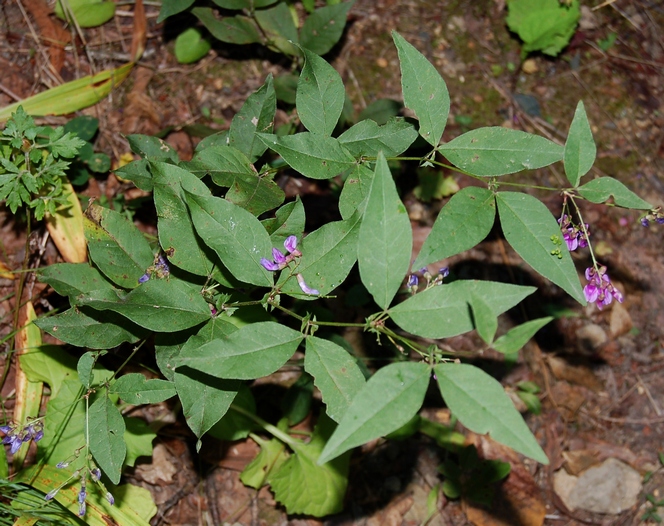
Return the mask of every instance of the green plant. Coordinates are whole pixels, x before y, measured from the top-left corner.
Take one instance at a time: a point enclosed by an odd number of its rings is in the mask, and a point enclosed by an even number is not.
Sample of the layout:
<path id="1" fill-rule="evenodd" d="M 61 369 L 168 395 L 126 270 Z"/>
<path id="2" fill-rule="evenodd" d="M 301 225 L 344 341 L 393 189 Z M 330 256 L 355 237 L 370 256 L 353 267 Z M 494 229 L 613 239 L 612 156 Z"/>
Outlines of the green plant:
<path id="1" fill-rule="evenodd" d="M 580 4 L 578 0 L 508 0 L 507 5 L 509 13 L 506 20 L 510 30 L 517 33 L 523 44 L 521 55 L 523 59 L 530 53 L 538 51 L 556 57 L 569 42 L 575 32 L 580 16 Z"/>
<path id="2" fill-rule="evenodd" d="M 475 365 L 460 363 L 457 352 L 435 341 L 476 330 L 484 345 L 512 357 L 550 318 L 534 319 L 497 337 L 497 317 L 534 292 L 534 287 L 489 281 L 453 280 L 446 269 L 430 271 L 432 263 L 466 251 L 484 240 L 498 219 L 506 240 L 531 268 L 563 289 L 580 304 L 596 303 L 599 308 L 623 298 L 593 254 L 580 200 L 650 211 L 642 220 L 659 222 L 663 215 L 616 180 L 606 176 L 580 184 L 594 162 L 596 150 L 583 104 L 579 102 L 564 146 L 530 133 L 496 127 L 475 129 L 441 145 L 451 102 L 444 80 L 422 54 L 395 32 L 404 102 L 417 118 L 417 125 L 395 117 L 380 125 L 368 118 L 333 136 L 344 107 L 345 91 L 340 75 L 318 55 L 301 47 L 304 63 L 296 88 L 296 106 L 304 130 L 292 135 L 275 135 L 276 92 L 272 77 L 245 102 L 226 134 L 201 142 L 192 160 L 184 163 L 163 140 L 139 135 L 127 137 L 133 151 L 141 157 L 117 172 L 153 195 L 159 239 L 149 239 L 121 214 L 91 203 L 85 214 L 90 264 L 55 264 L 40 270 L 39 278 L 69 300 L 70 309 L 36 321 L 37 326 L 72 346 L 88 349 L 76 360 L 60 348 L 48 348 L 20 357 L 29 380 L 47 383 L 52 391 L 37 456 L 45 469 L 67 471 L 46 494 L 54 499 L 78 497 L 78 514 L 85 514 L 87 497 L 112 500 L 125 467 L 151 448 L 152 432 L 121 413 L 122 404 L 153 404 L 177 396 L 188 424 L 200 443 L 206 433 L 229 441 L 251 436 L 262 450 L 241 476 L 243 483 L 258 488 L 267 483 L 288 512 L 324 516 L 342 509 L 350 455 L 355 447 L 399 430 L 402 436 L 419 430 L 445 447 L 459 443 L 458 433 L 417 417 L 432 379 L 455 418 L 468 429 L 492 438 L 537 461 L 548 463 L 546 456 L 499 382 Z M 411 270 L 412 230 L 387 161 L 399 160 L 419 136 L 430 148 L 420 162 L 465 173 L 479 182 L 454 194 L 439 215 Z M 328 222 L 303 237 L 307 212 L 300 198 L 287 202 L 273 176 L 283 169 L 320 181 L 346 176 L 338 201 L 341 220 Z M 287 363 L 303 371 L 282 405 L 284 417 L 272 424 L 259 415 L 249 382 L 273 374 Z M 537 197 L 513 189 L 529 186 L 503 179 L 506 175 L 562 162 L 568 185 L 549 189 L 563 195 L 563 211 L 557 220 Z M 126 342 L 135 347 L 126 362 L 151 341 L 160 378 L 105 368 L 103 352 Z M 354 326 L 376 336 L 385 366 L 370 370 L 334 330 Z M 326 307 L 328 299 L 347 291 L 375 310 L 364 322 L 334 318 Z M 592 260 L 583 287 L 569 252 L 587 246 Z M 307 441 L 289 431 L 312 407 L 318 421 Z M 323 406 L 312 403 L 312 384 L 322 393 Z M 357 263 L 359 283 L 348 277 Z M 98 484 L 103 471 L 110 492 Z M 492 466 L 492 473 L 504 474 L 504 465 Z M 297 350 L 304 351 L 304 360 L 291 359 Z"/>
<path id="3" fill-rule="evenodd" d="M 353 5 L 353 1 L 346 2 L 328 1 L 326 6 L 316 9 L 311 1 L 302 2 L 307 15 L 302 22 L 295 5 L 284 0 L 212 0 L 219 10 L 204 6 L 195 6 L 195 0 L 178 0 L 163 3 L 158 20 L 160 22 L 170 17 L 186 11 L 194 15 L 203 25 L 212 37 L 222 42 L 234 44 L 262 44 L 273 50 L 292 57 L 298 57 L 298 44 L 319 55 L 323 55 L 330 51 L 342 36 L 348 12 Z M 193 62 L 203 57 L 211 47 L 209 37 L 203 37 L 199 31 L 191 27 L 184 30 L 177 39 L 175 49 L 176 58 L 181 62 Z"/>
<path id="4" fill-rule="evenodd" d="M 36 126 L 33 119 L 19 106 L 0 135 L 0 202 L 5 200 L 12 213 L 16 213 L 20 206 L 26 205 L 32 210 L 38 220 L 42 219 L 46 213 L 55 214 L 58 206 L 67 202 L 62 196 L 63 185 L 70 162 L 62 160 L 75 157 L 85 143 L 74 134 L 61 127 L 54 129 Z"/>

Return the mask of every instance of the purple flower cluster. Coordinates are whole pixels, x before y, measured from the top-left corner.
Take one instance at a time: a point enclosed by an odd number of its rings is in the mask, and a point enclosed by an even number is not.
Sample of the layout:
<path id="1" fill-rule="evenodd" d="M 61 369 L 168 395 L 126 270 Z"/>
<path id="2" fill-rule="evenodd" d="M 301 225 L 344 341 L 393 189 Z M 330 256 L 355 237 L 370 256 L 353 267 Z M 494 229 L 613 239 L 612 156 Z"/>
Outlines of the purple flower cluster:
<path id="1" fill-rule="evenodd" d="M 430 284 L 435 285 L 439 285 L 443 283 L 444 278 L 449 275 L 449 267 L 444 267 L 439 269 L 438 275 L 434 278 L 429 271 L 427 267 L 423 267 L 416 273 L 410 274 L 407 281 L 407 287 L 411 294 L 417 293 L 419 284 L 419 279 L 418 274 L 420 274 L 425 281 L 427 288 Z"/>
<path id="2" fill-rule="evenodd" d="M 10 451 L 13 455 L 19 450 L 22 444 L 31 440 L 37 442 L 42 439 L 44 435 L 43 430 L 43 425 L 41 421 L 35 421 L 22 426 L 17 424 L 11 424 L 0 426 L 0 432 L 5 434 L 1 442 L 6 445 L 10 445 Z"/>
<path id="3" fill-rule="evenodd" d="M 590 303 L 596 303 L 598 308 L 601 310 L 610 304 L 614 298 L 619 302 L 622 303 L 624 299 L 622 293 L 611 284 L 609 276 L 606 273 L 606 266 L 590 267 L 586 269 L 585 274 L 588 283 L 583 290 L 586 300 Z"/>
<path id="4" fill-rule="evenodd" d="M 588 246 L 588 240 L 586 234 L 589 228 L 589 224 L 585 224 L 585 231 L 577 225 L 574 225 L 568 215 L 564 214 L 561 219 L 558 220 L 566 244 L 569 251 L 573 251 L 579 248 L 584 248 Z"/>
<path id="5" fill-rule="evenodd" d="M 143 276 L 140 277 L 138 281 L 140 283 L 144 283 L 148 281 L 154 275 L 158 278 L 163 278 L 168 276 L 170 272 L 169 264 L 163 254 L 160 253 L 155 259 L 154 264 L 147 269 Z"/>
<path id="6" fill-rule="evenodd" d="M 86 513 L 86 502 L 88 494 L 87 489 L 87 475 L 101 489 L 110 505 L 114 505 L 115 501 L 113 496 L 106 488 L 101 479 L 102 475 L 101 470 L 97 467 L 91 468 L 87 467 L 74 472 L 60 485 L 46 494 L 44 499 L 48 501 L 54 498 L 61 489 L 80 476 L 81 486 L 77 496 L 79 507 L 78 513 L 79 517 L 83 517 Z M 64 468 L 68 466 L 69 461 L 57 463 L 56 468 Z M 72 458 L 78 457 L 76 453 Z"/>
<path id="7" fill-rule="evenodd" d="M 653 209 L 640 220 L 642 225 L 648 228 L 651 222 L 655 222 L 659 224 L 664 224 L 664 213 L 661 212 L 661 207 Z"/>
<path id="8" fill-rule="evenodd" d="M 272 272 L 281 270 L 287 267 L 293 261 L 297 258 L 303 255 L 297 248 L 297 237 L 291 234 L 284 242 L 284 247 L 287 253 L 285 256 L 277 247 L 272 249 L 273 260 L 271 261 L 265 258 L 261 258 L 260 263 L 265 269 Z M 306 284 L 303 275 L 298 272 L 296 278 L 301 289 L 305 294 L 312 295 L 320 295 L 319 291 L 310 287 Z"/>

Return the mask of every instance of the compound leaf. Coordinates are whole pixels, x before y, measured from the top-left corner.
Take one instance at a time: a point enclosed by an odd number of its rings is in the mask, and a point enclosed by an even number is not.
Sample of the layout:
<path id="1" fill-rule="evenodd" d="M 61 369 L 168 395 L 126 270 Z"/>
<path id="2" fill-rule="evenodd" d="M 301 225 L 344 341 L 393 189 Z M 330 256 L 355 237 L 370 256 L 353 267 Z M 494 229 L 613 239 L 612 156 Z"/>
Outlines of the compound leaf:
<path id="1" fill-rule="evenodd" d="M 122 467 L 126 454 L 126 446 L 124 438 L 125 428 L 124 420 L 119 410 L 109 397 L 101 395 L 90 405 L 88 415 L 90 429 L 94 430 L 89 436 L 89 444 L 90 450 L 98 465 L 115 485 L 120 481 Z"/>

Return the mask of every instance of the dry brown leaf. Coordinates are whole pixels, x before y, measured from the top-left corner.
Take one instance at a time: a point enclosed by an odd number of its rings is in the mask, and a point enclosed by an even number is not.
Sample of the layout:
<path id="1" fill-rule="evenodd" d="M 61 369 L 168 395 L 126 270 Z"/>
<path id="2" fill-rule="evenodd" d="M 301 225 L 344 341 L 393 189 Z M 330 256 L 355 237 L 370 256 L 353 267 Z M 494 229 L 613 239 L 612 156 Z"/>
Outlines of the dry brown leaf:
<path id="1" fill-rule="evenodd" d="M 50 60 L 54 70 L 59 74 L 64 64 L 65 54 L 65 47 L 70 41 L 70 33 L 66 30 L 50 16 L 52 11 L 45 0 L 23 0 L 26 9 L 32 16 L 39 30 L 42 41 L 48 44 Z"/>
<path id="2" fill-rule="evenodd" d="M 592 370 L 587 367 L 579 365 L 572 365 L 563 359 L 553 356 L 547 356 L 547 361 L 553 375 L 560 380 L 565 380 L 574 384 L 586 387 L 595 392 L 600 392 L 603 388 L 602 384 Z"/>
<path id="3" fill-rule="evenodd" d="M 142 0 L 136 0 L 134 8 L 134 22 L 132 40 L 130 55 L 133 61 L 137 62 L 144 52 L 147 40 L 147 22 L 144 8 Z"/>

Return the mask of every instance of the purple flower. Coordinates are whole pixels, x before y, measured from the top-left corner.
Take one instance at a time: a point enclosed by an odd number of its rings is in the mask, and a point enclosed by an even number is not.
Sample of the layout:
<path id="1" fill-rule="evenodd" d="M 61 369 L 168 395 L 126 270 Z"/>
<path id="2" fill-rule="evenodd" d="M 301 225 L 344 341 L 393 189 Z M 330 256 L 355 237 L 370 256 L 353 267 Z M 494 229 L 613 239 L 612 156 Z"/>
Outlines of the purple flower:
<path id="1" fill-rule="evenodd" d="M 79 493 L 78 494 L 78 502 L 80 503 L 84 503 L 86 499 L 87 495 L 85 487 L 83 485 Z"/>
<path id="2" fill-rule="evenodd" d="M 284 247 L 287 251 L 288 253 L 292 253 L 296 251 L 297 243 L 297 237 L 293 235 L 290 235 L 284 242 Z"/>
<path id="3" fill-rule="evenodd" d="M 106 495 L 105 494 L 107 501 L 111 504 L 109 505 L 114 505 L 115 501 L 113 495 L 109 492 L 107 492 Z"/>
<path id="4" fill-rule="evenodd" d="M 450 271 L 448 267 L 444 267 L 439 269 L 439 275 L 443 278 L 447 277 L 449 275 Z"/>
<path id="5" fill-rule="evenodd" d="M 417 286 L 419 282 L 418 278 L 415 274 L 411 274 L 408 279 L 407 286 L 408 288 L 417 287 Z"/>
<path id="6" fill-rule="evenodd" d="M 11 432 L 12 428 L 10 425 L 2 425 L 4 426 L 0 426 L 0 432 L 5 433 L 3 434 L 8 434 Z"/>
<path id="7" fill-rule="evenodd" d="M 101 471 L 98 469 L 100 468 L 94 468 L 90 470 L 91 477 L 94 482 L 99 481 L 101 478 Z"/>
<path id="8" fill-rule="evenodd" d="M 43 438 L 44 434 L 43 430 L 39 430 L 34 434 L 33 439 L 36 443 L 37 442 L 41 440 Z"/>
<path id="9" fill-rule="evenodd" d="M 299 273 L 296 276 L 299 285 L 301 289 L 305 294 L 312 295 L 318 295 L 320 294 L 318 290 L 308 287 L 304 280 L 303 276 Z"/>
<path id="10" fill-rule="evenodd" d="M 585 224 L 585 230 L 579 226 L 572 223 L 570 217 L 565 214 L 558 221 L 566 244 L 569 251 L 573 251 L 579 248 L 584 248 L 588 246 L 588 242 L 586 234 L 589 225 Z"/>
<path id="11" fill-rule="evenodd" d="M 61 469 L 65 468 L 69 466 L 69 462 L 65 461 L 63 461 L 56 464 L 56 468 Z"/>
<path id="12" fill-rule="evenodd" d="M 279 265 L 265 258 L 261 258 L 260 262 L 261 264 L 266 270 L 270 271 L 274 271 L 279 270 Z"/>
<path id="13" fill-rule="evenodd" d="M 13 435 L 4 438 L 2 443 L 10 444 L 10 450 L 11 454 L 17 453 L 23 443 L 22 438 L 18 435 Z M 5 440 L 5 439 L 10 438 L 6 443 Z"/>
<path id="14" fill-rule="evenodd" d="M 273 258 L 275 263 L 281 268 L 283 268 L 287 263 L 287 257 L 281 253 L 282 252 L 275 248 L 273 248 L 272 251 Z"/>
<path id="15" fill-rule="evenodd" d="M 79 517 L 83 517 L 85 515 L 86 511 L 86 504 L 87 503 L 83 502 L 79 504 L 79 509 L 78 513 Z"/>
<path id="16" fill-rule="evenodd" d="M 53 490 L 52 490 L 45 495 L 44 499 L 47 501 L 52 500 L 59 490 L 61 488 L 57 488 Z"/>
<path id="17" fill-rule="evenodd" d="M 585 272 L 585 276 L 589 283 L 585 286 L 583 290 L 586 300 L 590 303 L 595 303 L 600 310 L 612 303 L 614 297 L 618 302 L 622 303 L 624 298 L 621 292 L 613 286 L 608 275 L 606 273 L 606 267 L 602 266 L 598 268 L 592 267 L 587 268 Z"/>
<path id="18" fill-rule="evenodd" d="M 650 224 L 647 218 L 646 217 L 642 217 L 644 218 L 641 218 L 641 222 L 642 226 L 647 227 L 649 227 L 649 223 Z"/>
<path id="19" fill-rule="evenodd" d="M 141 276 L 138 280 L 139 283 L 143 283 L 147 282 L 150 278 L 150 275 L 146 272 L 145 274 Z"/>

